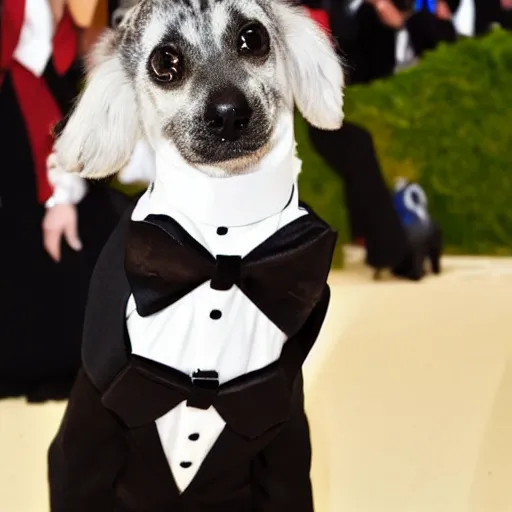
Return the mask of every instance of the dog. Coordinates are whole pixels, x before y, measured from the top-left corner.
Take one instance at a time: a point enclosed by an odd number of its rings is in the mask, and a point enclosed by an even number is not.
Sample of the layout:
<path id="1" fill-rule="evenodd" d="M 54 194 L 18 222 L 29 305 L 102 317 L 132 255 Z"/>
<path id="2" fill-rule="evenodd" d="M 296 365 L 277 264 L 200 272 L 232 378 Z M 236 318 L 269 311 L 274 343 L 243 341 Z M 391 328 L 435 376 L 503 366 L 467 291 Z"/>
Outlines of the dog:
<path id="1" fill-rule="evenodd" d="M 74 113 L 55 148 L 63 167 L 86 178 L 98 179 L 114 174 L 125 166 L 137 141 L 144 135 L 150 143 L 163 137 L 187 163 L 210 175 L 226 176 L 249 172 L 275 144 L 282 118 L 292 116 L 295 105 L 309 123 L 323 129 L 338 129 L 343 120 L 343 71 L 331 42 L 300 9 L 282 1 L 256 0 L 245 2 L 238 0 L 142 0 L 126 14 L 117 31 L 108 31 L 91 55 L 87 85 Z M 232 106 L 239 118 L 229 126 L 216 126 L 220 121 L 214 110 L 220 104 Z M 236 33 L 240 27 L 246 27 L 247 34 Z"/>
<path id="2" fill-rule="evenodd" d="M 100 256 L 91 282 L 84 331 L 81 368 L 64 419 L 49 452 L 49 475 L 52 512 L 88 512 L 180 510 L 238 512 L 313 511 L 310 471 L 311 449 L 303 398 L 302 365 L 317 337 L 329 304 L 328 276 L 336 239 L 334 231 L 297 198 L 299 168 L 293 126 L 295 106 L 309 122 L 320 129 L 339 129 L 343 119 L 343 70 L 332 41 L 301 7 L 282 0 L 143 0 L 128 11 L 116 31 L 107 33 L 92 55 L 86 87 L 55 146 L 60 167 L 94 180 L 115 174 L 126 165 L 138 141 L 145 140 L 155 153 L 155 176 L 148 190 L 122 219 Z"/>
<path id="3" fill-rule="evenodd" d="M 137 4 L 139 0 L 118 0 L 116 8 L 112 12 L 110 22 L 110 26 L 114 29 L 118 28 L 122 22 L 129 10 Z"/>

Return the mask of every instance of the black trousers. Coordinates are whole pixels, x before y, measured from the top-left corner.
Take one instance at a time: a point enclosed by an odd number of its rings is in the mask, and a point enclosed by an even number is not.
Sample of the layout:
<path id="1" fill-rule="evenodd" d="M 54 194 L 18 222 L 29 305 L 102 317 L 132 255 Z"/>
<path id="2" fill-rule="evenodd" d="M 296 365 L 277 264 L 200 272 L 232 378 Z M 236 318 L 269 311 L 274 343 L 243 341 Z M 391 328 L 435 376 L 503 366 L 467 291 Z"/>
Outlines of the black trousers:
<path id="1" fill-rule="evenodd" d="M 346 121 L 341 129 L 334 131 L 325 131 L 310 127 L 310 135 L 313 145 L 339 175 L 343 179 L 350 222 L 352 239 L 364 238 L 367 251 L 367 263 L 374 268 L 392 268 L 403 262 L 410 250 L 408 240 L 393 206 L 391 195 L 383 178 L 371 136 L 365 129 Z"/>

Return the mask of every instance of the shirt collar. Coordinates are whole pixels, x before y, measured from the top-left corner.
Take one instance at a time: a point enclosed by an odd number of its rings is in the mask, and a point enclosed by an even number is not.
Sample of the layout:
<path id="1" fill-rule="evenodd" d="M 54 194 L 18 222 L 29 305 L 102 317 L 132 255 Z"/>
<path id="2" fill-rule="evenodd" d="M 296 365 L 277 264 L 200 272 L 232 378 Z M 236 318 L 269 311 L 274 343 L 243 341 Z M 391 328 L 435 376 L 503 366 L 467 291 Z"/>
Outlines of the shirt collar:
<path id="1" fill-rule="evenodd" d="M 146 207 L 147 213 L 170 215 L 177 210 L 196 222 L 215 226 L 238 227 L 256 223 L 281 212 L 288 204 L 302 164 L 295 154 L 295 142 L 293 132 L 293 118 L 280 123 L 276 130 L 276 142 L 271 150 L 246 174 L 227 177 L 212 177 L 199 170 L 185 161 L 174 147 L 166 141 L 155 145 L 156 178 L 154 184 L 150 189 Z"/>

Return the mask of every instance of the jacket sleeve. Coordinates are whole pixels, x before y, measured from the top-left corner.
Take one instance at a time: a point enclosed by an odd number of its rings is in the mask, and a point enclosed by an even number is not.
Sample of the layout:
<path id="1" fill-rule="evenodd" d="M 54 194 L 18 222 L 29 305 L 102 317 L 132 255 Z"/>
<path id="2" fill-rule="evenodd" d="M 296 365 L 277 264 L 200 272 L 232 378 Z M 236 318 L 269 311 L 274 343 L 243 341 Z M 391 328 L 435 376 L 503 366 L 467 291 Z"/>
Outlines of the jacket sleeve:
<path id="1" fill-rule="evenodd" d="M 69 401 L 61 426 L 49 450 L 49 477 L 51 512 L 114 512 L 116 499 L 115 480 L 124 461 L 127 450 L 123 429 L 114 416 L 102 405 L 99 394 L 82 370 L 78 376 Z"/>
<path id="2" fill-rule="evenodd" d="M 292 400 L 289 419 L 277 435 L 259 454 L 254 463 L 253 470 L 253 512 L 314 512 L 310 477 L 311 461 L 311 448 L 309 426 L 304 408 L 303 376 L 300 371 L 293 386 Z M 308 319 L 300 334 L 310 337 L 313 342 L 317 338 L 326 315 L 330 298 L 330 290 L 326 284 L 322 298 Z"/>

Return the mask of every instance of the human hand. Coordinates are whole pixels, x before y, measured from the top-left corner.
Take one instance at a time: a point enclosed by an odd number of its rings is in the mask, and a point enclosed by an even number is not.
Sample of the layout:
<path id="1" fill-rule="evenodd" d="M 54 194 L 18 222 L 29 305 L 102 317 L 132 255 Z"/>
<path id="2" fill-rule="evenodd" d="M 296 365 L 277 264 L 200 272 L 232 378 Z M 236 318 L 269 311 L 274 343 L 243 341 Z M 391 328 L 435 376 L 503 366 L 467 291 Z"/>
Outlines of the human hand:
<path id="1" fill-rule="evenodd" d="M 502 9 L 507 10 L 508 10 L 512 9 L 512 0 L 501 0 L 501 5 Z"/>
<path id="2" fill-rule="evenodd" d="M 373 4 L 380 19 L 382 23 L 391 28 L 398 30 L 404 26 L 406 18 L 406 15 L 394 6 L 394 4 L 389 0 L 376 0 Z"/>
<path id="3" fill-rule="evenodd" d="M 42 223 L 43 235 L 43 241 L 45 249 L 55 262 L 59 262 L 61 257 L 61 240 L 63 236 L 71 248 L 76 251 L 81 251 L 82 245 L 78 233 L 78 218 L 76 208 L 73 204 L 57 204 L 47 209 Z"/>
<path id="4" fill-rule="evenodd" d="M 451 20 L 452 18 L 452 14 L 450 9 L 446 2 L 443 0 L 438 0 L 436 8 L 436 15 L 439 19 L 444 20 Z"/>

